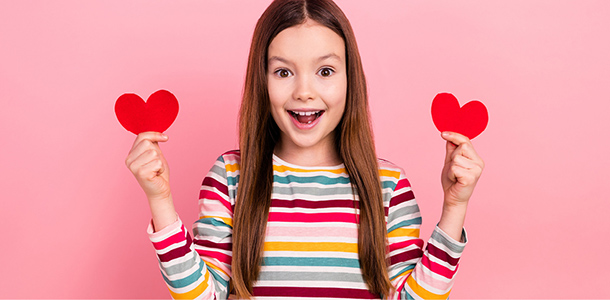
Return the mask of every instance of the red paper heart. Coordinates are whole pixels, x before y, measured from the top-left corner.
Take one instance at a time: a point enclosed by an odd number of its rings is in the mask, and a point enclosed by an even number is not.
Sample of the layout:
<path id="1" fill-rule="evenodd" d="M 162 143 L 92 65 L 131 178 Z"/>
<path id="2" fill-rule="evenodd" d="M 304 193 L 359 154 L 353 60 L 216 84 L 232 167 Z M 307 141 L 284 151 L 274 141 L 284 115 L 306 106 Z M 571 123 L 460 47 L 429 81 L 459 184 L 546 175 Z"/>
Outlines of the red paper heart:
<path id="1" fill-rule="evenodd" d="M 460 108 L 459 103 L 456 97 L 449 93 L 438 93 L 432 103 L 432 118 L 435 125 L 439 131 L 450 131 L 459 133 L 464 135 L 471 139 L 474 138 L 484 131 L 488 123 L 488 112 L 484 104 L 479 101 L 473 101 L 469 102 Z"/>
<path id="2" fill-rule="evenodd" d="M 142 98 L 135 94 L 127 93 L 120 96 L 115 103 L 115 113 L 120 124 L 127 130 L 137 135 L 142 132 L 149 131 L 163 132 L 169 128 L 176 118 L 178 113 L 179 107 L 177 99 L 173 94 L 165 90 L 159 90 L 151 95 L 145 103 Z"/>

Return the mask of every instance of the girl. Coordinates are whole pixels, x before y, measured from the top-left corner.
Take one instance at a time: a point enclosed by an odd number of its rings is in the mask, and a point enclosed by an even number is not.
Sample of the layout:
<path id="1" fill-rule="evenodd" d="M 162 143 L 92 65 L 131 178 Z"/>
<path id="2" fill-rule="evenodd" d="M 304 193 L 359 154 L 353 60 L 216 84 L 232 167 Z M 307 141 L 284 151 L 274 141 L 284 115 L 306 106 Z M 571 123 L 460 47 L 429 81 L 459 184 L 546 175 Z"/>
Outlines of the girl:
<path id="1" fill-rule="evenodd" d="M 376 157 L 369 120 L 365 79 L 354 35 L 346 17 L 331 0 L 275 0 L 263 14 L 255 29 L 250 52 L 240 118 L 240 150 L 227 152 L 220 156 L 203 181 L 199 203 L 200 218 L 193 226 L 193 240 L 175 212 L 169 182 L 169 168 L 157 143 L 167 141 L 168 136 L 149 131 L 138 135 L 126 160 L 127 165 L 147 195 L 152 216 L 149 234 L 158 256 L 162 274 L 174 299 L 226 299 L 231 293 L 240 298 L 385 298 L 419 299 L 447 298 L 453 283 L 458 261 L 467 240 L 463 227 L 467 204 L 483 168 L 483 163 L 467 138 L 459 134 L 446 132 L 441 135 L 447 142 L 442 181 L 445 196 L 442 216 L 425 249 L 419 235 L 421 217 L 409 183 L 402 169 Z"/>

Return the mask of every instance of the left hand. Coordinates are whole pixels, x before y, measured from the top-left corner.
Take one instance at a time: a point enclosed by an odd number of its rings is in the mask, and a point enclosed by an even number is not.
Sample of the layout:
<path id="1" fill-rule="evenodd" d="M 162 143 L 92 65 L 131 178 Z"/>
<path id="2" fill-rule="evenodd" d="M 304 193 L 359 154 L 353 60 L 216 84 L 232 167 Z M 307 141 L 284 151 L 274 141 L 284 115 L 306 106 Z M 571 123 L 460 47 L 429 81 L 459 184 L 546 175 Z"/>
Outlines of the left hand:
<path id="1" fill-rule="evenodd" d="M 485 165 L 483 161 L 476 152 L 469 138 L 458 133 L 452 132 L 443 132 L 441 136 L 447 141 L 445 162 L 441 177 L 441 181 L 444 192 L 444 206 L 450 206 L 467 205 Z"/>

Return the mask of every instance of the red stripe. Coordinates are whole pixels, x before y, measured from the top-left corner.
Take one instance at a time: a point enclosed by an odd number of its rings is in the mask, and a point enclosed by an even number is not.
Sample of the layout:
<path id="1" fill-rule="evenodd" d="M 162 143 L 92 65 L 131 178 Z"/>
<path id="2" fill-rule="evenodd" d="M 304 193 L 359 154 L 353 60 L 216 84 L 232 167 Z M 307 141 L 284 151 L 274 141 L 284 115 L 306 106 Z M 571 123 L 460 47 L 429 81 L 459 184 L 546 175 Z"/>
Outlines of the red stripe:
<path id="1" fill-rule="evenodd" d="M 380 299 L 379 295 L 375 295 L 366 290 L 342 288 L 315 288 L 293 287 L 253 287 L 253 296 L 274 296 L 297 297 L 305 297 L 314 298 L 318 297 L 323 298 L 347 298 L 370 299 Z"/>
<path id="2" fill-rule="evenodd" d="M 238 150 L 231 150 L 226 152 L 222 155 L 224 156 L 225 155 L 236 155 L 239 159 L 240 155 L 240 151 Z"/>
<path id="3" fill-rule="evenodd" d="M 411 240 L 401 241 L 403 242 L 394 243 L 389 245 L 389 249 L 390 251 L 394 251 L 394 250 L 408 247 L 414 244 L 416 244 L 419 249 L 422 249 L 424 245 L 424 241 L 421 239 L 409 239 Z"/>
<path id="4" fill-rule="evenodd" d="M 408 191 L 410 192 L 403 193 L 395 196 L 390 200 L 390 207 L 394 207 L 399 204 L 405 202 L 409 201 L 414 200 L 414 195 L 412 191 Z"/>
<path id="5" fill-rule="evenodd" d="M 297 199 L 291 200 L 285 200 L 271 199 L 271 207 L 296 208 L 359 208 L 359 202 L 352 200 L 330 200 L 314 201 Z"/>
<path id="6" fill-rule="evenodd" d="M 182 257 L 186 255 L 191 251 L 190 247 L 192 243 L 191 239 L 190 234 L 187 233 L 186 237 L 187 241 L 185 245 L 183 246 L 170 251 L 167 253 L 158 255 L 161 262 L 166 262 L 170 261 L 176 258 Z"/>
<path id="7" fill-rule="evenodd" d="M 404 252 L 394 255 L 390 257 L 390 263 L 393 265 L 400 262 L 405 262 L 414 259 L 418 259 L 423 256 L 423 252 L 421 249 L 417 248 L 418 249 L 415 249 Z"/>
<path id="8" fill-rule="evenodd" d="M 228 211 L 233 211 L 233 210 L 230 203 L 219 195 L 213 192 L 205 190 L 201 190 L 200 193 L 199 199 L 207 199 L 219 201 Z"/>
<path id="9" fill-rule="evenodd" d="M 456 271 L 451 271 L 451 270 L 437 263 L 433 262 L 429 260 L 428 256 L 423 256 L 422 259 L 422 264 L 424 265 L 434 273 L 438 274 L 445 277 L 449 279 L 451 279 L 457 270 L 457 266 L 455 270 Z"/>
<path id="10" fill-rule="evenodd" d="M 197 253 L 201 256 L 206 256 L 211 258 L 216 259 L 223 263 L 230 265 L 231 263 L 231 256 L 223 253 L 211 251 L 206 250 L 196 249 Z"/>
<path id="11" fill-rule="evenodd" d="M 410 187 L 411 186 L 409 181 L 405 178 L 402 179 L 398 181 L 396 188 L 395 186 L 395 191 L 406 187 Z"/>
<path id="12" fill-rule="evenodd" d="M 199 240 L 197 239 L 193 242 L 197 245 L 210 248 L 214 248 L 224 250 L 228 250 L 226 251 L 232 250 L 232 243 L 215 243 L 208 240 Z"/>
<path id="13" fill-rule="evenodd" d="M 153 245 L 156 250 L 159 250 L 164 249 L 173 244 L 182 242 L 186 240 L 186 233 L 185 235 L 186 230 L 184 226 L 182 224 L 181 231 L 165 239 L 158 242 L 153 242 Z"/>
<path id="14" fill-rule="evenodd" d="M 269 214 L 268 221 L 273 222 L 303 222 L 307 223 L 320 222 L 338 222 L 353 223 L 357 223 L 357 219 L 355 214 L 349 213 L 313 213 L 309 214 L 305 213 L 290 213 L 270 212 Z"/>
<path id="15" fill-rule="evenodd" d="M 211 177 L 205 177 L 203 181 L 202 186 L 207 186 L 215 188 L 226 196 L 228 197 L 228 187 L 225 185 L 219 182 L 215 179 Z"/>
<path id="16" fill-rule="evenodd" d="M 437 258 L 442 260 L 448 263 L 453 266 L 455 266 L 458 264 L 459 258 L 454 258 L 444 251 L 438 248 L 432 244 L 428 244 L 427 249 L 429 253 Z"/>

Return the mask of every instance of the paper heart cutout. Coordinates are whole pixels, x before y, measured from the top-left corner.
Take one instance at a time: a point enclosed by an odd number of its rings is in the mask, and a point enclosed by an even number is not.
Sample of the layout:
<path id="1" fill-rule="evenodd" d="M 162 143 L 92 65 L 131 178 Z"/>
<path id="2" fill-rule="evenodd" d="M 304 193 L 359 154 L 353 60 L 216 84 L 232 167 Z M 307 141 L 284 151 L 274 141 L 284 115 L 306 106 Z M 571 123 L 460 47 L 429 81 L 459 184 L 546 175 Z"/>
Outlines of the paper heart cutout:
<path id="1" fill-rule="evenodd" d="M 176 97 L 168 91 L 164 90 L 159 90 L 151 95 L 146 102 L 136 94 L 128 93 L 121 95 L 117 100 L 115 104 L 115 113 L 120 124 L 127 130 L 137 135 L 142 132 L 149 131 L 163 132 L 169 128 L 177 117 L 179 106 Z"/>
<path id="2" fill-rule="evenodd" d="M 488 123 L 488 111 L 484 104 L 479 101 L 470 101 L 460 108 L 459 102 L 455 96 L 449 93 L 438 93 L 433 101 L 431 110 L 433 122 L 439 131 L 450 131 L 459 133 L 464 135 L 471 139 L 474 138 L 484 131 Z"/>

